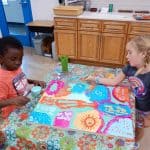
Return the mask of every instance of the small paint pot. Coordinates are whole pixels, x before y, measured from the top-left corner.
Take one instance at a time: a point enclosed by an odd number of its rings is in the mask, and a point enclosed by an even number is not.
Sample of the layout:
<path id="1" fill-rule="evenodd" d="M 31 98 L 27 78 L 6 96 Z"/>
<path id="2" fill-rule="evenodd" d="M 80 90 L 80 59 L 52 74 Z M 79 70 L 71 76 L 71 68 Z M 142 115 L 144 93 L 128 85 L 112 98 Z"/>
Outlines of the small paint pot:
<path id="1" fill-rule="evenodd" d="M 90 8 L 90 11 L 93 12 L 97 12 L 97 8 Z"/>
<path id="2" fill-rule="evenodd" d="M 34 86 L 31 90 L 31 95 L 34 97 L 38 97 L 40 95 L 42 88 L 39 86 Z"/>

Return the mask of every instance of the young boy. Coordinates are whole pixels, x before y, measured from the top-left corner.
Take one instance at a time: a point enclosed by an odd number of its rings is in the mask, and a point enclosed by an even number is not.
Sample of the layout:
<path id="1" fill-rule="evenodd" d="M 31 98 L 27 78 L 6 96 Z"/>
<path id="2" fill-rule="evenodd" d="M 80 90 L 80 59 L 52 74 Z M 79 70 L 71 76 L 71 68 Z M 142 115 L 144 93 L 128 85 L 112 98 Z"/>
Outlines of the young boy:
<path id="1" fill-rule="evenodd" d="M 28 80 L 25 75 L 22 71 L 21 67 L 23 55 L 23 47 L 21 43 L 15 38 L 10 36 L 8 36 L 1 39 L 0 40 L 0 66 L 1 64 L 0 73 L 0 117 L 4 118 L 8 117 L 11 112 L 18 106 L 22 106 L 29 102 L 29 98 L 26 97 L 27 92 L 29 85 L 28 83 L 39 85 L 43 87 L 45 86 L 45 83 L 41 81 L 32 80 Z"/>

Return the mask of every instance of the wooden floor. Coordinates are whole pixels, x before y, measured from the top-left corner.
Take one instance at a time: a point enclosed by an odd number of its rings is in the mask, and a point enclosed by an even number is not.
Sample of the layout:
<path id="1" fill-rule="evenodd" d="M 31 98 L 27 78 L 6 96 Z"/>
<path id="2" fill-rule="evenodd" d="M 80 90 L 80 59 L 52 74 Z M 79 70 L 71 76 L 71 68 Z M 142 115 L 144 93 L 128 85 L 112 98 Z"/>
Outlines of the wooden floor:
<path id="1" fill-rule="evenodd" d="M 37 55 L 34 54 L 34 49 L 26 48 L 25 49 L 25 56 L 24 56 L 22 68 L 23 68 L 25 74 L 26 74 L 28 78 L 40 80 L 44 80 L 44 78 L 47 73 L 47 72 L 52 71 L 52 70 L 55 66 L 57 62 L 52 59 L 49 57 L 45 57 Z M 143 138 L 140 142 L 140 149 L 138 150 L 150 150 L 150 128 L 146 128 L 148 129 L 145 129 L 145 133 Z"/>
<path id="2" fill-rule="evenodd" d="M 36 55 L 34 49 L 30 48 L 25 48 L 24 53 L 22 68 L 24 72 L 27 76 L 29 79 L 44 80 L 45 75 L 50 71 L 52 71 L 57 62 L 49 57 L 39 56 L 41 55 Z"/>

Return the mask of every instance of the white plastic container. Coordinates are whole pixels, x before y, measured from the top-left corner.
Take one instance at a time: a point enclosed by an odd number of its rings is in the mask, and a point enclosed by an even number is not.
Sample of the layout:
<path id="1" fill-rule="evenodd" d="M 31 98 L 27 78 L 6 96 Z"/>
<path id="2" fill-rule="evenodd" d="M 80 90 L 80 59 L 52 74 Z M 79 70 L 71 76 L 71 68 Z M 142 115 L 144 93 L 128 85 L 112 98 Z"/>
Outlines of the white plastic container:
<path id="1" fill-rule="evenodd" d="M 86 0 L 86 4 L 85 9 L 86 11 L 90 11 L 91 5 L 91 0 Z"/>
<path id="2" fill-rule="evenodd" d="M 43 39 L 45 35 L 41 34 L 37 35 L 34 37 L 32 39 L 35 51 L 35 54 L 39 55 L 43 55 L 43 52 L 41 48 L 42 40 Z"/>
<path id="3" fill-rule="evenodd" d="M 52 53 L 53 59 L 57 61 L 58 59 L 58 58 L 55 46 L 55 42 L 53 40 L 52 45 Z"/>

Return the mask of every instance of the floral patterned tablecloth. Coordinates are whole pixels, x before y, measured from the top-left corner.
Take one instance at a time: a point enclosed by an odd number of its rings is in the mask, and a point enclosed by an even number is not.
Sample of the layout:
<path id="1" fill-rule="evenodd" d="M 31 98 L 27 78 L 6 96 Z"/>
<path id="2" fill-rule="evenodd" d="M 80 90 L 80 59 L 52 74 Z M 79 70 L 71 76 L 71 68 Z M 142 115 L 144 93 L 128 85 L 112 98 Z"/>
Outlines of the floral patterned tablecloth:
<path id="1" fill-rule="evenodd" d="M 32 97 L 30 94 L 31 101 L 25 106 L 11 113 L 8 119 L 4 120 L 0 120 L 1 121 L 0 128 L 0 150 L 6 149 L 19 150 L 129 150 L 133 149 L 134 139 L 134 123 L 135 119 L 134 117 L 135 113 L 134 104 L 134 97 L 130 92 L 129 101 L 128 100 L 131 115 L 123 118 L 124 119 L 130 119 L 132 122 L 132 130 L 131 135 L 122 136 L 118 136 L 116 130 L 114 130 L 113 134 L 103 134 L 106 132 L 94 132 L 96 133 L 86 131 L 78 130 L 71 129 L 61 128 L 57 126 L 51 126 L 46 124 L 41 124 L 36 122 L 32 122 L 30 118 L 33 111 L 37 106 L 39 101 L 40 97 Z M 65 84 L 72 83 L 76 83 L 76 82 L 80 83 L 83 78 L 90 74 L 102 76 L 109 78 L 113 78 L 121 69 L 114 69 L 98 67 L 88 66 L 76 64 L 69 64 L 69 73 L 61 73 L 61 66 L 58 64 L 53 71 L 49 73 L 46 77 L 46 82 L 48 83 L 52 80 L 62 80 Z M 122 128 L 122 132 L 118 130 L 118 132 L 124 133 L 127 128 Z M 118 124 L 122 118 L 116 116 Z M 107 112 L 105 112 L 103 117 L 107 120 Z M 122 86 L 127 86 L 128 84 L 125 80 Z M 126 126 L 126 122 L 122 122 L 121 125 Z M 125 102 L 120 102 L 119 105 L 123 103 Z M 109 114 L 110 116 L 115 114 Z M 107 130 L 105 128 L 103 131 Z M 106 128 L 110 127 L 110 125 Z M 114 134 L 116 132 L 116 136 Z"/>

